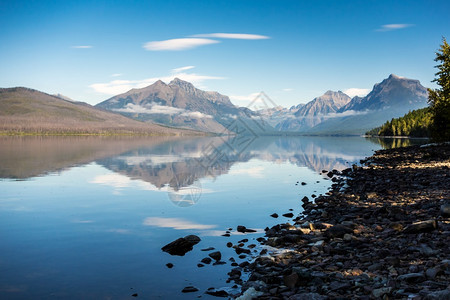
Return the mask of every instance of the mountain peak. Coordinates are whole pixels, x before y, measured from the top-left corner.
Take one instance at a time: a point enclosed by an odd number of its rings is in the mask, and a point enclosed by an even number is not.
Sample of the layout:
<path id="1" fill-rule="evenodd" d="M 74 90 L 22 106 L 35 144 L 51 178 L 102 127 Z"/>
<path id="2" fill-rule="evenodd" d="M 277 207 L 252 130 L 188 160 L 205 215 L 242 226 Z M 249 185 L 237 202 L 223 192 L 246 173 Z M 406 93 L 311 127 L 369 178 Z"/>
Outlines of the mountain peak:
<path id="1" fill-rule="evenodd" d="M 403 77 L 393 74 L 390 74 L 388 78 L 389 79 L 405 79 L 407 78 Z"/>
<path id="2" fill-rule="evenodd" d="M 193 86 L 192 83 L 182 80 L 177 77 L 173 79 L 169 84 L 169 85 L 186 86 L 186 85 Z"/>
<path id="3" fill-rule="evenodd" d="M 155 85 L 168 85 L 166 83 L 161 80 L 157 80 L 154 84 Z"/>

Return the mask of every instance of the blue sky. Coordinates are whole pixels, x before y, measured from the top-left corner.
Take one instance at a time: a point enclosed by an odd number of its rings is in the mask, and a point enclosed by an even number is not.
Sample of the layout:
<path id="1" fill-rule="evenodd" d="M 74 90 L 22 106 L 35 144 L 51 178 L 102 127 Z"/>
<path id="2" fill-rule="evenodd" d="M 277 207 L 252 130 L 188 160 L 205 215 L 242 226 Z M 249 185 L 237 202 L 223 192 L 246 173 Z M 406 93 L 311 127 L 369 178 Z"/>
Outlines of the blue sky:
<path id="1" fill-rule="evenodd" d="M 160 78 L 166 82 L 175 77 L 191 81 L 199 88 L 216 91 L 232 97 L 234 103 L 241 106 L 249 104 L 254 94 L 263 91 L 277 104 L 287 106 L 305 103 L 329 90 L 353 91 L 349 94 L 364 93 L 391 73 L 420 80 L 424 86 L 433 87 L 435 53 L 444 37 L 450 38 L 450 1 L 232 1 L 40 1 L 0 0 L 0 87 L 26 86 L 52 94 L 60 93 L 73 99 L 95 104 L 135 87 L 143 87 Z"/>

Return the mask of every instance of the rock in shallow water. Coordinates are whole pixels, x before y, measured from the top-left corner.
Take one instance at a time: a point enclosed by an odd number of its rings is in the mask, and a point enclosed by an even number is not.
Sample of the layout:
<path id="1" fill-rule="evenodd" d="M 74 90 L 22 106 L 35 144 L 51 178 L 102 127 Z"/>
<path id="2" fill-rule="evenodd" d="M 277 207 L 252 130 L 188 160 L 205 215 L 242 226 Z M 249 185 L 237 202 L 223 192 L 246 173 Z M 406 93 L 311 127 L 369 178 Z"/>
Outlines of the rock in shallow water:
<path id="1" fill-rule="evenodd" d="M 172 255 L 183 256 L 188 252 L 192 250 L 194 245 L 198 244 L 201 240 L 198 236 L 193 235 L 189 235 L 183 238 L 180 238 L 168 244 L 161 248 L 162 250 L 163 251 L 168 253 Z"/>
<path id="2" fill-rule="evenodd" d="M 188 286 L 184 288 L 183 287 L 182 293 L 190 293 L 199 291 L 196 287 L 192 286 Z"/>

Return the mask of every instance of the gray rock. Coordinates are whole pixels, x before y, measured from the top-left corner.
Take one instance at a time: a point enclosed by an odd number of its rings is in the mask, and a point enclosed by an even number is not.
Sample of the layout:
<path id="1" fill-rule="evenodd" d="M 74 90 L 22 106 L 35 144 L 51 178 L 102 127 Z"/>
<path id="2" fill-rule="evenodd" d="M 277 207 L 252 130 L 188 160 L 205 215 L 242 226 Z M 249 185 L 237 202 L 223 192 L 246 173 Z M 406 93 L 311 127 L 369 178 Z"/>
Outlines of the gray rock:
<path id="1" fill-rule="evenodd" d="M 441 272 L 440 268 L 431 268 L 426 270 L 425 274 L 428 279 L 432 279 L 436 278 L 437 275 Z"/>
<path id="2" fill-rule="evenodd" d="M 444 290 L 443 290 L 430 293 L 423 299 L 427 300 L 449 300 L 450 298 L 450 290 L 448 289 Z"/>
<path id="3" fill-rule="evenodd" d="M 385 287 L 381 288 L 375 289 L 372 291 L 372 296 L 377 299 L 382 297 L 386 294 L 388 294 L 392 291 L 392 287 Z"/>
<path id="4" fill-rule="evenodd" d="M 329 299 L 325 296 L 323 296 L 317 293 L 299 293 L 301 294 L 296 294 L 289 297 L 288 300 L 322 300 Z"/>

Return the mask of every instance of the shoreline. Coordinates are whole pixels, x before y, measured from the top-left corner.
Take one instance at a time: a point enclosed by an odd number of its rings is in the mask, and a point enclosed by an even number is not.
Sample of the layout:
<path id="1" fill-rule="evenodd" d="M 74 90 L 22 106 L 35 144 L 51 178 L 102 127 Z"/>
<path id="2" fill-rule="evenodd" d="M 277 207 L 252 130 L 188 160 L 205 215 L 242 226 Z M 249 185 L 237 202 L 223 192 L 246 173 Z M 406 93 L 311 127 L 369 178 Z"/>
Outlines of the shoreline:
<path id="1" fill-rule="evenodd" d="M 249 272 L 249 277 L 242 287 L 244 300 L 256 296 L 261 299 L 450 299 L 450 143 L 437 145 L 417 146 L 376 151 L 374 155 L 361 161 L 362 166 L 354 166 L 341 172 L 333 170 L 327 174 L 333 182 L 329 192 L 314 199 L 302 198 L 304 212 L 290 222 L 266 228 L 266 235 L 261 244 L 268 246 L 268 256 L 264 252 L 242 270 Z"/>

